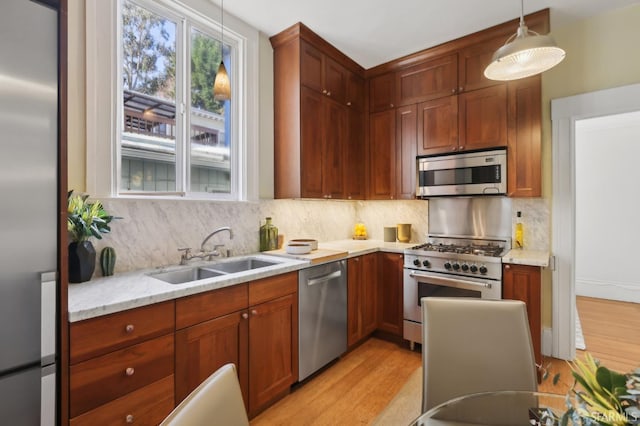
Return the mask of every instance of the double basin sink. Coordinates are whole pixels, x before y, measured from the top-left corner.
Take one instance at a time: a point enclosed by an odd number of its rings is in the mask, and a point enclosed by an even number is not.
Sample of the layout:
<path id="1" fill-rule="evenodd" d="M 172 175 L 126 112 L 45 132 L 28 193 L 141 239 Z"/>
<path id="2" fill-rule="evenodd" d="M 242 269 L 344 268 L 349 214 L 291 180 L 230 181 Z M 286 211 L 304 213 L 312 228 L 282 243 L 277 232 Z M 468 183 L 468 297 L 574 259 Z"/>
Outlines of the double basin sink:
<path id="1" fill-rule="evenodd" d="M 205 279 L 263 268 L 275 265 L 282 262 L 274 261 L 269 261 L 252 257 L 247 257 L 242 259 L 227 261 L 222 261 L 202 266 L 197 266 L 149 274 L 150 277 L 172 284 L 182 284 Z"/>

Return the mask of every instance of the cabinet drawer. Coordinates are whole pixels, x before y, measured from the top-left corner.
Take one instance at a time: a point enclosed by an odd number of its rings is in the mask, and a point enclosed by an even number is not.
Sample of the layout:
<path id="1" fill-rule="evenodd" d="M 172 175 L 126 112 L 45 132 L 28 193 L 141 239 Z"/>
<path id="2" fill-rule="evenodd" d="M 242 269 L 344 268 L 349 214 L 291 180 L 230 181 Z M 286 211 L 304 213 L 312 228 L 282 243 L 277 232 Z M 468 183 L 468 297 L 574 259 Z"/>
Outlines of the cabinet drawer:
<path id="1" fill-rule="evenodd" d="M 286 274 L 278 275 L 252 282 L 249 285 L 249 305 L 251 306 L 271 300 L 289 294 L 297 292 L 298 284 L 298 276 L 297 272 L 291 272 Z"/>
<path id="2" fill-rule="evenodd" d="M 70 373 L 70 416 L 74 417 L 163 378 L 173 374 L 174 368 L 174 336 L 172 334 L 157 338 L 71 366 Z"/>
<path id="3" fill-rule="evenodd" d="M 176 329 L 180 329 L 244 309 L 248 307 L 248 284 L 240 284 L 208 292 L 179 299 L 176 302 Z"/>
<path id="4" fill-rule="evenodd" d="M 117 425 L 131 424 L 140 425 L 157 425 L 172 411 L 174 404 L 173 388 L 175 376 L 171 375 L 90 411 L 70 420 L 70 426 Z"/>
<path id="5" fill-rule="evenodd" d="M 70 324 L 70 360 L 73 364 L 158 336 L 172 332 L 174 328 L 174 317 L 175 313 L 174 302 L 170 301 L 78 322 Z"/>

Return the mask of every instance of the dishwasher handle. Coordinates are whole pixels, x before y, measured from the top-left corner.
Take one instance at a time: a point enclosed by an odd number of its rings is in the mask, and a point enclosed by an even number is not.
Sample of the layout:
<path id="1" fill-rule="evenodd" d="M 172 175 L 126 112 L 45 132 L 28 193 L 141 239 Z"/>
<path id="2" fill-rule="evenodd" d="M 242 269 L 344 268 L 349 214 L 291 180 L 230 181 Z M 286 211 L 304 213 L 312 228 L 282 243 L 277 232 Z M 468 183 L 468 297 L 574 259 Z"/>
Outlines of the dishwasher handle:
<path id="1" fill-rule="evenodd" d="M 307 285 L 310 286 L 323 283 L 342 276 L 342 270 L 338 270 L 333 272 L 314 278 L 307 279 Z"/>

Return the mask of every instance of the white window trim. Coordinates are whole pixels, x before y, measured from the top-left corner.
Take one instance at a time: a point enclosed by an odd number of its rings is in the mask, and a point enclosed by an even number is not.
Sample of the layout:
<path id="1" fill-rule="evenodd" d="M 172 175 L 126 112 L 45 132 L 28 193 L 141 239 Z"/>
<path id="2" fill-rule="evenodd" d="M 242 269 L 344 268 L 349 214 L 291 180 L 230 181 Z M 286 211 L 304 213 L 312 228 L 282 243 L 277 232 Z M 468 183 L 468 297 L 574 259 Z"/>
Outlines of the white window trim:
<path id="1" fill-rule="evenodd" d="M 241 84 L 236 85 L 232 94 L 236 107 L 232 113 L 232 127 L 237 133 L 237 152 L 232 152 L 233 167 L 239 171 L 235 190 L 235 197 L 225 197 L 220 194 L 190 193 L 186 196 L 175 193 L 171 195 L 150 194 L 132 195 L 118 194 L 119 156 L 117 150 L 121 124 L 118 119 L 121 93 L 117 67 L 120 48 L 116 31 L 119 25 L 119 0 L 86 0 L 86 191 L 94 196 L 104 198 L 160 198 L 221 200 L 225 199 L 258 201 L 259 164 L 258 153 L 258 127 L 259 35 L 257 30 L 225 12 L 225 44 L 238 43 L 243 45 L 234 59 L 232 69 L 242 70 L 242 74 L 236 77 Z M 203 5 L 208 10 L 196 10 L 187 4 L 190 0 L 182 2 L 175 0 L 155 0 L 160 6 L 175 5 L 184 8 L 190 18 L 202 24 L 210 21 L 206 16 L 219 17 L 221 12 L 213 2 Z M 188 174 L 183 171 L 182 176 L 186 179 Z M 176 173 L 180 173 L 177 163 Z"/>

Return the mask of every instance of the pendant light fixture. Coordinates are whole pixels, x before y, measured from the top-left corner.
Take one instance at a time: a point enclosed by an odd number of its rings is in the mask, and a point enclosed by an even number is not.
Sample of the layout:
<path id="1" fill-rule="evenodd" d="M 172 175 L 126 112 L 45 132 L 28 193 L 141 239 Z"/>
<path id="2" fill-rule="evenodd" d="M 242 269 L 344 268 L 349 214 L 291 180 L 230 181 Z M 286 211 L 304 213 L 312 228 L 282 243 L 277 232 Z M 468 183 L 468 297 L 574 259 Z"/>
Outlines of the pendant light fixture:
<path id="1" fill-rule="evenodd" d="M 223 101 L 231 99 L 230 81 L 224 63 L 224 0 L 222 0 L 221 3 L 221 61 L 215 77 L 213 91 L 215 100 L 219 100 Z"/>
<path id="2" fill-rule="evenodd" d="M 523 0 L 521 0 L 521 13 L 519 25 L 516 33 L 507 40 L 505 44 L 494 53 L 492 61 L 487 67 L 484 72 L 485 77 L 492 80 L 499 80 L 503 81 L 520 79 L 540 73 L 553 67 L 562 61 L 565 56 L 565 51 L 557 46 L 553 38 L 549 35 L 540 35 L 528 29 L 524 22 Z"/>

